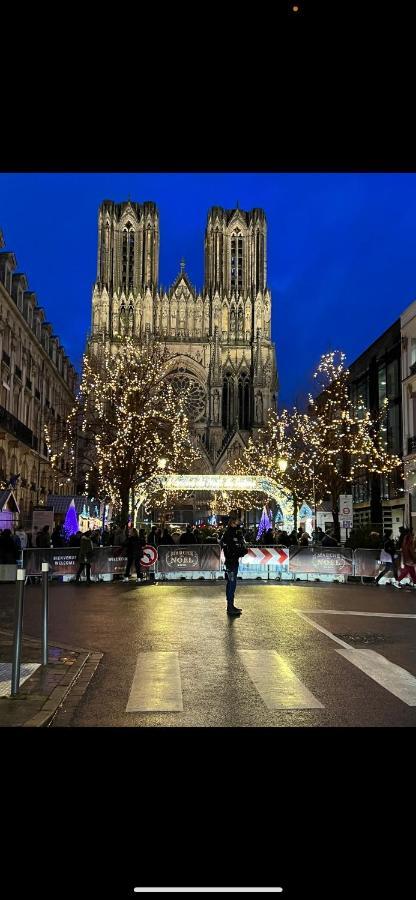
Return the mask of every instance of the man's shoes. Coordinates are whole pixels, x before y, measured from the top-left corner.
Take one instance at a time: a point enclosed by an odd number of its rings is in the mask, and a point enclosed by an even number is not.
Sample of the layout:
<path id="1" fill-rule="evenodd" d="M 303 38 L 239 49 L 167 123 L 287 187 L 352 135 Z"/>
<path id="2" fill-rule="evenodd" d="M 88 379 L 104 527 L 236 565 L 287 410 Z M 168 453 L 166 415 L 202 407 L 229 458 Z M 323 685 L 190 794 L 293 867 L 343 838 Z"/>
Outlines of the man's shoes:
<path id="1" fill-rule="evenodd" d="M 240 616 L 242 611 L 242 610 L 235 607 L 227 607 L 227 615 L 232 616 Z"/>

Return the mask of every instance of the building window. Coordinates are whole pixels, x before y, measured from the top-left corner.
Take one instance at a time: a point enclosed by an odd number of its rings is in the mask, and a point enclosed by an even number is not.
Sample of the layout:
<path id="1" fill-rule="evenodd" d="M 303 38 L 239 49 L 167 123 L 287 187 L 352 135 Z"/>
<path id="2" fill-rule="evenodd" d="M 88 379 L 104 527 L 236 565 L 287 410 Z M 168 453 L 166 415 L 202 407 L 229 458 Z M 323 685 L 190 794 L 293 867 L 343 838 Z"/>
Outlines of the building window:
<path id="1" fill-rule="evenodd" d="M 246 372 L 239 375 L 238 386 L 238 414 L 239 428 L 243 430 L 248 430 L 250 426 L 250 385 L 249 376 Z"/>
<path id="2" fill-rule="evenodd" d="M 355 412 L 356 417 L 359 419 L 363 419 L 369 407 L 369 392 L 368 377 L 365 377 L 352 386 L 351 397 Z"/>
<path id="3" fill-rule="evenodd" d="M 128 223 L 123 232 L 122 259 L 122 285 L 125 291 L 133 290 L 134 280 L 134 258 L 135 252 L 134 248 L 135 236 L 131 223 Z"/>
<path id="4" fill-rule="evenodd" d="M 397 357 L 387 365 L 386 378 L 387 396 L 390 401 L 398 398 L 400 393 L 399 374 L 399 365 Z"/>
<path id="5" fill-rule="evenodd" d="M 397 454 L 401 454 L 402 450 L 401 441 L 400 412 L 399 407 L 399 402 L 396 402 L 389 406 L 387 413 L 387 445 L 389 450 Z"/>
<path id="6" fill-rule="evenodd" d="M 233 235 L 231 239 L 231 258 L 230 275 L 231 289 L 236 290 L 240 293 L 242 292 L 243 282 L 243 242 L 242 237 L 238 237 L 237 235 Z"/>
<path id="7" fill-rule="evenodd" d="M 353 485 L 353 502 L 357 503 L 362 502 L 367 502 L 369 499 L 369 486 L 367 472 L 357 477 Z"/>
<path id="8" fill-rule="evenodd" d="M 235 392 L 234 379 L 230 371 L 225 376 L 223 380 L 222 411 L 222 426 L 228 431 L 233 427 L 235 419 Z"/>
<path id="9" fill-rule="evenodd" d="M 378 403 L 380 410 L 387 396 L 387 387 L 386 370 L 385 365 L 378 366 Z"/>

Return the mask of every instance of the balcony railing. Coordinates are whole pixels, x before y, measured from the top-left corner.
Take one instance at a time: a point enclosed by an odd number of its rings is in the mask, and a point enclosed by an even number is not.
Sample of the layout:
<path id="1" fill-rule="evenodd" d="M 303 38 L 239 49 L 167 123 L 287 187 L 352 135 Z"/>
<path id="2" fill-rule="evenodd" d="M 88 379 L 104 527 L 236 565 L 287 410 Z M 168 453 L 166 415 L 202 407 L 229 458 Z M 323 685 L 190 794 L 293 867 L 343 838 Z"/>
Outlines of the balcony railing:
<path id="1" fill-rule="evenodd" d="M 4 408 L 0 405 L 0 426 L 4 427 L 7 431 L 28 446 L 32 448 L 34 447 L 34 436 L 32 431 Z"/>
<path id="2" fill-rule="evenodd" d="M 410 454 L 416 453 L 416 436 L 413 436 L 408 438 L 408 455 L 412 455 Z"/>

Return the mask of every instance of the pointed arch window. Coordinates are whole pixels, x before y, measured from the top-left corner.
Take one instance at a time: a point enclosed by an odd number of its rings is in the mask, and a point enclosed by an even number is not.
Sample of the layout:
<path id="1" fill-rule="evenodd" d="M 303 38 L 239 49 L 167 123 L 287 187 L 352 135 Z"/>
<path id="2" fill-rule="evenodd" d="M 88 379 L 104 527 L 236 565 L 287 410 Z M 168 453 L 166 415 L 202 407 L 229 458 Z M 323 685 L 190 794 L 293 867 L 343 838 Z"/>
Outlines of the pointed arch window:
<path id="1" fill-rule="evenodd" d="M 243 430 L 248 430 L 250 426 L 250 380 L 248 372 L 243 372 L 239 375 L 238 384 L 238 416 L 239 428 Z"/>
<path id="2" fill-rule="evenodd" d="M 135 241 L 135 235 L 134 230 L 130 222 L 128 222 L 123 230 L 122 251 L 122 284 L 123 288 L 126 292 L 133 290 L 134 284 Z"/>
<path id="3" fill-rule="evenodd" d="M 231 372 L 227 372 L 223 380 L 222 407 L 222 425 L 228 432 L 232 428 L 235 422 L 235 383 Z"/>
<path id="4" fill-rule="evenodd" d="M 232 235 L 231 240 L 230 271 L 230 279 L 231 289 L 241 293 L 243 286 L 243 240 L 241 235 L 238 232 Z"/>

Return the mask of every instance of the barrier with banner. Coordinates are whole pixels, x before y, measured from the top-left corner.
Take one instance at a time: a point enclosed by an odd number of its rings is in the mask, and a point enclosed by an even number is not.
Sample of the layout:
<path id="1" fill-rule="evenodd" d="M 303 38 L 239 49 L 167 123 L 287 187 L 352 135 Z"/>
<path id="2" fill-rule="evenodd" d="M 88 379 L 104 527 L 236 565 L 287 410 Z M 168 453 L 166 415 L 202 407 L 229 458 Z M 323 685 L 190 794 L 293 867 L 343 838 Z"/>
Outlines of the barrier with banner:
<path id="1" fill-rule="evenodd" d="M 27 576 L 40 575 L 42 570 L 42 562 L 47 562 L 49 566 L 49 572 L 51 576 L 66 575 L 76 575 L 79 565 L 78 557 L 79 547 L 40 549 L 36 548 L 23 550 L 23 567 L 26 571 Z M 121 547 L 94 548 L 93 556 L 91 560 L 91 575 L 96 576 L 104 574 L 123 574 L 125 570 L 127 561 L 124 551 Z"/>
<path id="2" fill-rule="evenodd" d="M 293 574 L 318 574 L 341 575 L 349 576 L 353 575 L 353 552 L 351 549 L 342 547 L 323 547 L 318 545 L 303 547 L 295 546 L 289 547 L 289 572 Z"/>
<path id="3" fill-rule="evenodd" d="M 193 544 L 191 545 L 162 545 L 158 546 L 158 559 L 156 564 L 158 573 L 163 574 L 198 571 L 220 572 L 220 557 L 221 549 L 219 544 Z"/>
<path id="4" fill-rule="evenodd" d="M 258 578 L 290 577 L 298 574 L 320 576 L 353 576 L 375 578 L 384 566 L 380 561 L 380 549 L 361 549 L 353 550 L 343 547 L 325 547 L 315 545 L 307 547 L 293 546 L 289 548 L 276 546 L 270 547 L 255 546 L 247 548 L 246 555 L 240 559 L 239 575 L 243 578 Z M 144 549 L 143 566 L 163 575 L 189 573 L 189 577 L 198 577 L 202 572 L 220 573 L 223 566 L 224 558 L 219 544 L 203 544 L 199 545 L 162 545 L 157 548 L 158 559 L 155 566 L 153 560 L 157 553 L 150 545 Z M 79 547 L 47 549 L 33 548 L 23 551 L 23 565 L 28 576 L 41 574 L 43 562 L 48 562 L 51 576 L 75 576 L 79 565 L 78 557 Z M 91 565 L 91 577 L 122 575 L 125 571 L 127 560 L 124 547 L 101 547 L 94 549 Z M 8 580 L 4 574 L 0 566 L 0 580 Z"/>

